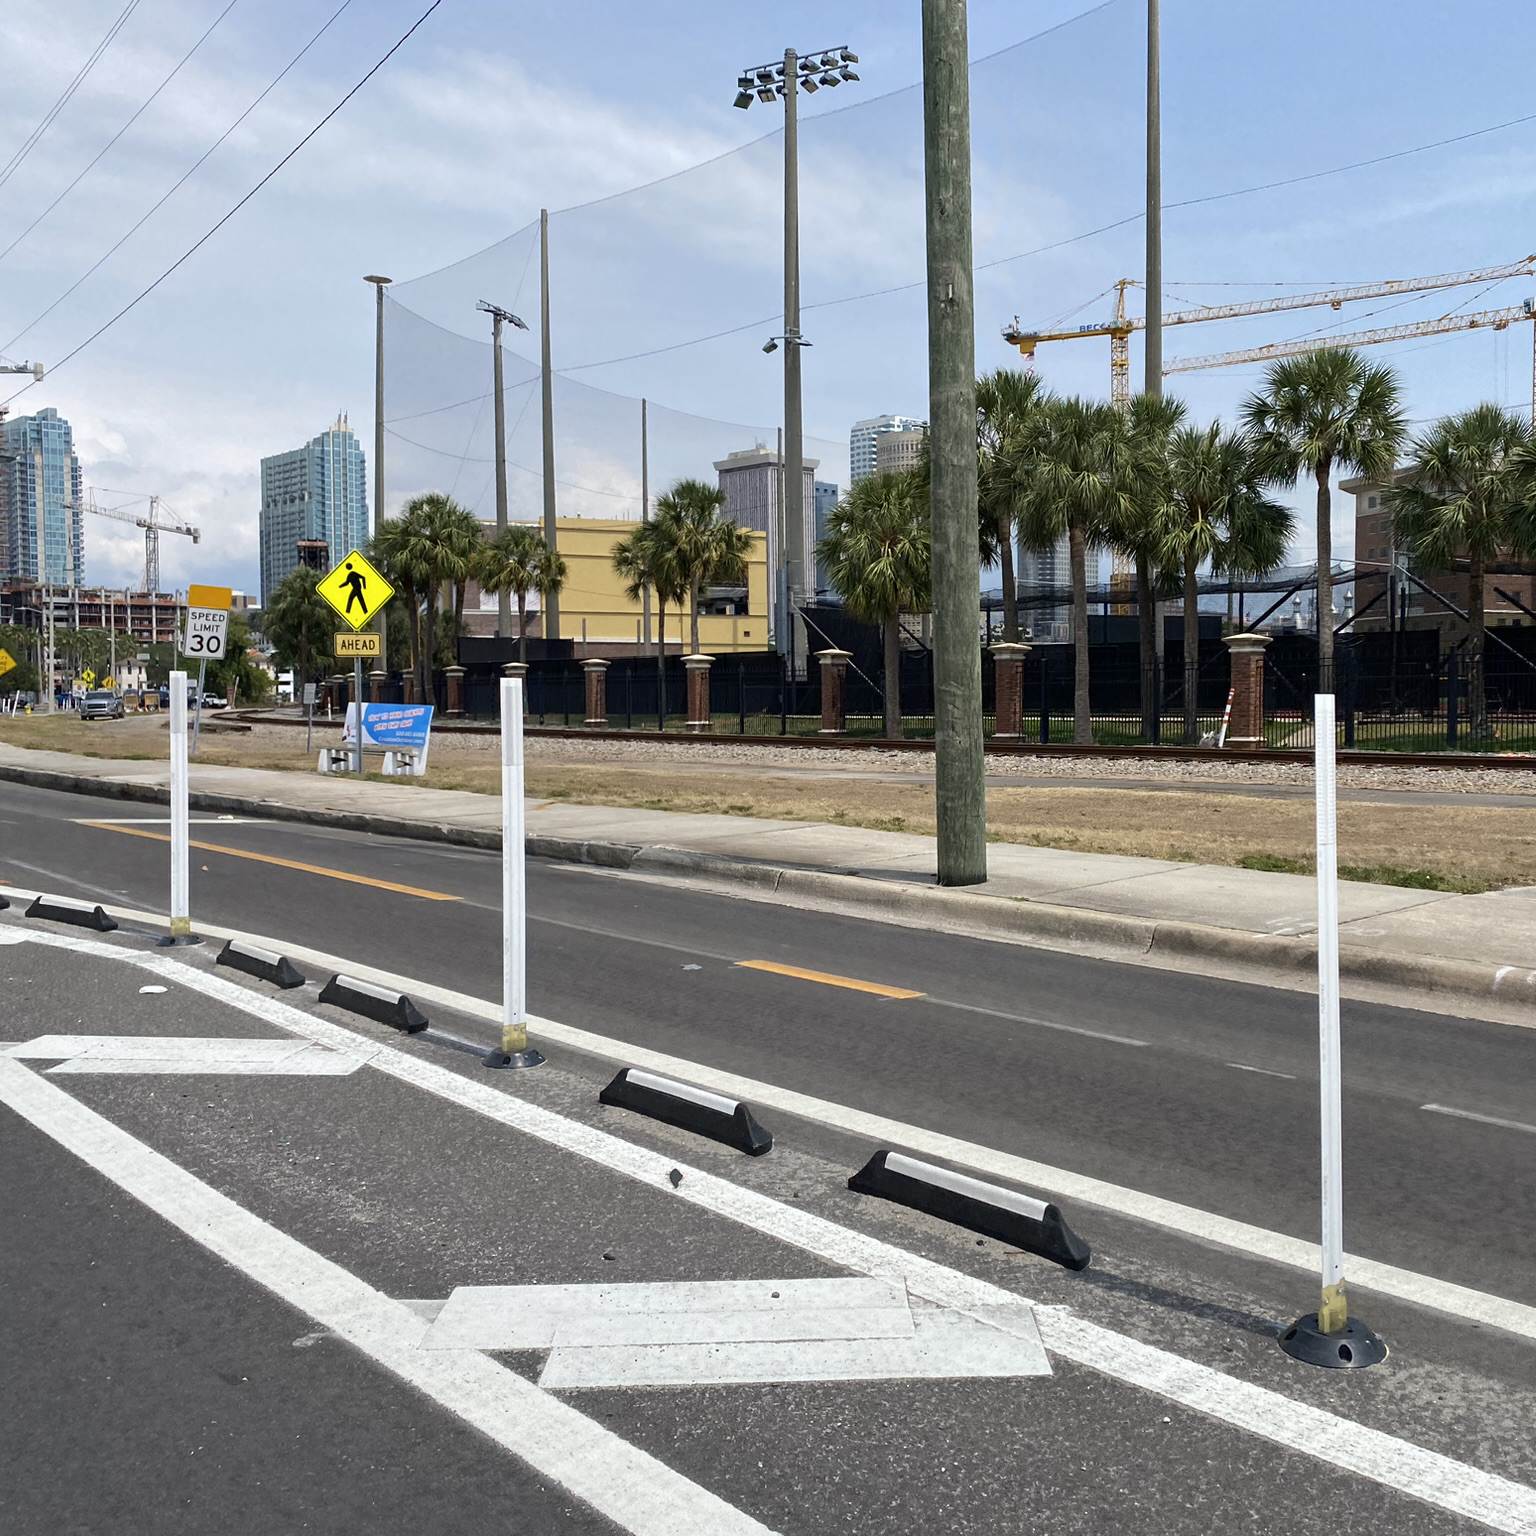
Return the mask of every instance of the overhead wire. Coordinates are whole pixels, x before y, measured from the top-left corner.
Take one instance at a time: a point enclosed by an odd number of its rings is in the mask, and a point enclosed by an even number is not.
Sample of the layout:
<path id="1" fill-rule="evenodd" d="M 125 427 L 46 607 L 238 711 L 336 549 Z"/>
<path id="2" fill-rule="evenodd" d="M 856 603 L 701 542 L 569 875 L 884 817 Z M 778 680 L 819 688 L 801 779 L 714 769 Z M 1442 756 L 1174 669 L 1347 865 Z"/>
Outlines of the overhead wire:
<path id="1" fill-rule="evenodd" d="M 240 0 L 229 0 L 202 34 L 122 126 L 85 167 L 23 231 L 0 252 L 0 261 L 6 257 L 64 201 L 143 114 L 197 52 Z"/>
<path id="2" fill-rule="evenodd" d="M 39 142 L 118 35 L 132 14 L 138 7 L 140 0 L 130 0 L 86 60 L 68 86 L 4 167 L 0 169 L 0 188 L 6 183 Z"/>
<path id="3" fill-rule="evenodd" d="M 263 90 L 161 198 L 84 273 L 5 345 L 9 347 L 25 336 L 67 299 L 127 242 L 196 172 L 300 62 L 351 4 L 353 0 L 343 0 L 335 11 Z"/>

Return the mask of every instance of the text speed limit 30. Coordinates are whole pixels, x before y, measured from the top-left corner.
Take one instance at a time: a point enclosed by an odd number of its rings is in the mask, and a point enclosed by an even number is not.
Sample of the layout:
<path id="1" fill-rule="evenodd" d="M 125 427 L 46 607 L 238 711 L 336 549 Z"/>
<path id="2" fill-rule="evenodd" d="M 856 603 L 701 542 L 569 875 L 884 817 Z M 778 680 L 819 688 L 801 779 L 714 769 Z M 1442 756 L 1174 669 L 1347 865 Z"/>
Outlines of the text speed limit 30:
<path id="1" fill-rule="evenodd" d="M 187 612 L 186 631 L 182 649 L 187 656 L 202 660 L 220 661 L 225 656 L 229 618 L 229 613 L 225 610 L 203 608 L 189 608 Z"/>

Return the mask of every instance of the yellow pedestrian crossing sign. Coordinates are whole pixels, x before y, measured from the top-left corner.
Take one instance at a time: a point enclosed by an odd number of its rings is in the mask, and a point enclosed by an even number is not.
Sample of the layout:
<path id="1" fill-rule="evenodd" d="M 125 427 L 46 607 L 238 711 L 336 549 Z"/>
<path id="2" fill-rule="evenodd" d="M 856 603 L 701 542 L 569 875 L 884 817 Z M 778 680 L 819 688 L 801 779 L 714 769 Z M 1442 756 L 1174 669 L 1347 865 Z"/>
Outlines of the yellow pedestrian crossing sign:
<path id="1" fill-rule="evenodd" d="M 395 590 L 385 577 L 355 549 L 319 582 L 316 590 L 354 631 L 368 627 L 377 612 L 393 597 Z"/>
<path id="2" fill-rule="evenodd" d="M 3 676 L 17 666 L 15 659 L 4 649 L 0 647 L 0 676 Z"/>

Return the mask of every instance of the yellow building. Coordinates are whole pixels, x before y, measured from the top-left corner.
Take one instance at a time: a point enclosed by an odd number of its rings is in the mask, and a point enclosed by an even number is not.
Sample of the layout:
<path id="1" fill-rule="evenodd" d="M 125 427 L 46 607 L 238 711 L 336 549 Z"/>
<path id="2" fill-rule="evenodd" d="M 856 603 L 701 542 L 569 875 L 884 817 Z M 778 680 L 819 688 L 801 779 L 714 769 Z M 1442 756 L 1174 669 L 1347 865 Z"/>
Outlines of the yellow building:
<path id="1" fill-rule="evenodd" d="M 556 544 L 567 565 L 567 580 L 559 595 L 561 637 L 575 642 L 576 656 L 623 657 L 643 647 L 641 605 L 626 598 L 623 582 L 613 568 L 613 551 L 619 541 L 634 531 L 636 524 L 629 520 L 578 518 L 558 518 Z M 745 587 L 713 589 L 700 596 L 699 643 L 705 654 L 722 655 L 737 652 L 762 652 L 771 649 L 770 604 L 765 534 L 753 531 Z M 466 596 L 466 630 L 473 635 L 494 635 L 498 598 L 471 585 Z M 690 649 L 687 604 L 667 607 L 664 632 L 668 653 L 679 654 Z M 542 635 L 537 594 L 529 594 L 528 622 L 530 638 Z M 652 646 L 658 631 L 659 614 L 652 599 Z M 516 601 L 513 597 L 512 639 L 516 637 Z"/>

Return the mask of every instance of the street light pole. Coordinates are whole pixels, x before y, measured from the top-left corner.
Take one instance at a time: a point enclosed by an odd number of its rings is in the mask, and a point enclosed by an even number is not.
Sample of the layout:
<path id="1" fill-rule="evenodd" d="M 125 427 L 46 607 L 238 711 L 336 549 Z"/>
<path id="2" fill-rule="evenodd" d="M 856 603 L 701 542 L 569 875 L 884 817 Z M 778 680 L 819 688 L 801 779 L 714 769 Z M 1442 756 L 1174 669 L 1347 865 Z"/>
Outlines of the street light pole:
<path id="1" fill-rule="evenodd" d="M 374 443 L 374 484 L 372 532 L 376 535 L 385 515 L 384 425 L 384 290 L 392 281 L 389 277 L 375 274 L 366 276 L 364 280 L 376 288 L 375 424 Z M 371 626 L 380 636 L 380 668 L 387 670 L 387 620 L 385 612 L 381 607 Z"/>
<path id="2" fill-rule="evenodd" d="M 781 460 L 785 533 L 782 558 L 785 570 L 788 619 L 784 641 L 795 676 L 808 661 L 800 605 L 805 595 L 806 543 L 801 349 L 808 345 L 800 331 L 798 180 L 798 88 L 810 94 L 823 86 L 831 87 L 860 79 L 851 67 L 859 58 L 845 46 L 802 53 L 787 47 L 781 63 L 751 67 L 739 76 L 735 106 L 747 110 L 755 99 L 767 103 L 781 97 L 785 112 L 784 229 L 784 333 L 763 348 L 770 353 L 781 339 L 784 344 L 784 448 Z"/>
<path id="3" fill-rule="evenodd" d="M 1160 0 L 1147 0 L 1146 166 L 1145 351 L 1144 392 L 1150 396 L 1161 397 L 1163 375 L 1161 149 L 1160 126 Z M 1159 741 L 1164 640 L 1163 605 L 1156 601 L 1149 555 L 1137 556 L 1136 571 L 1139 637 L 1143 668 L 1141 684 L 1143 739 Z"/>
<path id="4" fill-rule="evenodd" d="M 477 309 L 492 316 L 495 456 L 496 504 L 496 526 L 498 536 L 505 532 L 508 525 L 508 500 L 505 451 L 505 411 L 503 373 L 502 332 L 503 323 L 509 321 L 518 328 L 527 331 L 527 325 L 516 315 L 483 300 L 477 303 Z M 511 627 L 511 593 L 504 589 L 498 595 L 497 635 L 501 638 L 509 638 Z"/>
<path id="5" fill-rule="evenodd" d="M 540 210 L 541 297 L 541 375 L 543 518 L 545 540 L 551 552 L 557 549 L 557 513 L 556 500 L 549 273 L 548 210 Z M 560 622 L 558 593 L 552 590 L 541 595 L 541 632 L 546 641 L 559 639 Z"/>

